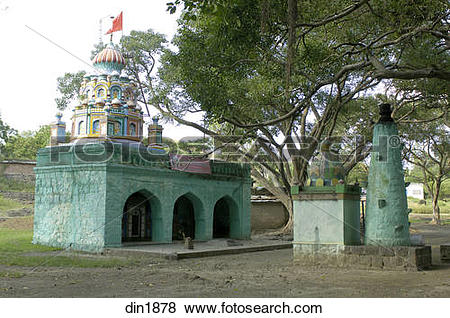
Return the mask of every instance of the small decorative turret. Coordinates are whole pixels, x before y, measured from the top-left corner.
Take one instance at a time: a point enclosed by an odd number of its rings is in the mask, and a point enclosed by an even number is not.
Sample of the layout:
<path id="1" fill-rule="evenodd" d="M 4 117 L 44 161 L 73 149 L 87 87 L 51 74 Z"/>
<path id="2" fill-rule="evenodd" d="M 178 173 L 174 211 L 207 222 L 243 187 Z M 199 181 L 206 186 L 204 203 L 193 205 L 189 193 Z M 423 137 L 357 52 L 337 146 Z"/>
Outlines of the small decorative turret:
<path id="1" fill-rule="evenodd" d="M 52 146 L 60 144 L 65 142 L 66 125 L 65 122 L 62 122 L 62 113 L 58 113 L 54 116 L 56 117 L 56 121 L 52 124 L 51 123 L 50 132 L 50 145 Z"/>
<path id="2" fill-rule="evenodd" d="M 341 162 L 339 161 L 338 154 L 331 151 L 331 142 L 325 140 L 321 145 L 321 150 L 320 159 L 316 162 L 311 165 L 309 171 L 309 178 L 306 185 L 309 186 L 315 186 L 319 187 L 328 186 L 335 186 L 338 184 L 343 184 L 345 179 L 345 173 L 344 168 Z"/>
<path id="3" fill-rule="evenodd" d="M 162 143 L 162 135 L 163 127 L 158 123 L 159 119 L 157 116 L 152 117 L 153 122 L 148 128 L 148 144 L 151 145 L 161 145 Z"/>
<path id="4" fill-rule="evenodd" d="M 410 240 L 407 202 L 403 170 L 401 156 L 402 145 L 399 138 L 397 127 L 391 116 L 391 109 L 389 104 L 380 104 L 380 118 L 374 128 L 373 135 L 373 148 L 371 158 L 368 181 L 366 218 L 365 241 L 365 245 L 379 245 L 383 246 L 410 245 Z"/>

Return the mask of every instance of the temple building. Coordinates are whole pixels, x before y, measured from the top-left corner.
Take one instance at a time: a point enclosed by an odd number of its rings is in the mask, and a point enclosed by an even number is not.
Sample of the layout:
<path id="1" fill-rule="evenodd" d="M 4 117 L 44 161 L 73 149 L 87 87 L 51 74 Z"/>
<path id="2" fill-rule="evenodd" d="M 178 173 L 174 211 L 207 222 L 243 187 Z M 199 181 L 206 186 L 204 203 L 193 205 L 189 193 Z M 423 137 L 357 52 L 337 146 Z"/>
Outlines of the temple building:
<path id="1" fill-rule="evenodd" d="M 72 130 L 71 139 L 88 138 L 104 138 L 123 139 L 137 141 L 141 141 L 143 134 L 143 113 L 140 106 L 136 102 L 136 88 L 124 71 L 125 64 L 125 60 L 121 53 L 111 42 L 107 47 L 96 55 L 93 60 L 93 65 L 97 72 L 96 74 L 85 75 L 81 85 L 79 98 L 80 104 L 73 111 Z"/>
<path id="2" fill-rule="evenodd" d="M 73 109 L 70 142 L 66 143 L 65 125 L 59 114 L 56 121 L 51 127 L 52 140 L 48 147 L 40 149 L 37 154 L 34 229 L 33 243 L 72 249 L 97 252 L 109 247 L 119 247 L 128 242 L 143 241 L 155 243 L 168 243 L 188 237 L 194 240 L 203 241 L 219 238 L 250 239 L 250 168 L 248 164 L 231 163 L 167 153 L 162 146 L 162 128 L 156 116 L 148 126 L 148 146 L 143 144 L 144 114 L 138 104 L 136 87 L 124 71 L 126 61 L 118 48 L 111 43 L 93 58 L 94 73 L 84 76 L 79 93 L 79 104 Z"/>

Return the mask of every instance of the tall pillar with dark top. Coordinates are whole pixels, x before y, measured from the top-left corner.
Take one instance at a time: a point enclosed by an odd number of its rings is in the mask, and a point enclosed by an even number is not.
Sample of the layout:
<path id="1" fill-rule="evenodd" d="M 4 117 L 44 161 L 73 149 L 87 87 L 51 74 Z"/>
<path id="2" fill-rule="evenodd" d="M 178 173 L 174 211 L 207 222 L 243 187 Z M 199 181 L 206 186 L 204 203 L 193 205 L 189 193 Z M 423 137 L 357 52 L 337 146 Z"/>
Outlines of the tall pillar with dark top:
<path id="1" fill-rule="evenodd" d="M 397 125 L 393 120 L 391 116 L 391 108 L 389 104 L 380 104 L 380 118 L 374 128 L 373 135 L 373 148 L 371 158 L 368 181 L 366 214 L 365 245 L 398 246 L 403 246 L 410 245 L 410 240 L 407 201 L 401 155 L 402 149 L 402 144 L 398 135 Z"/>

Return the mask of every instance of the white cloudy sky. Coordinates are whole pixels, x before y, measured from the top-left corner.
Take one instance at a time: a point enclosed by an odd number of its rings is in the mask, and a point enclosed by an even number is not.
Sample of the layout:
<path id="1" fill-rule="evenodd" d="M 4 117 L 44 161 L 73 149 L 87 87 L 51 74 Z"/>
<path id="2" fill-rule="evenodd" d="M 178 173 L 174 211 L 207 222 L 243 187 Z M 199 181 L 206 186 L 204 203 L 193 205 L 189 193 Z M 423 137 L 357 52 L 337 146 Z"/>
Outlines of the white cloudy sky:
<path id="1" fill-rule="evenodd" d="M 43 0 L 0 0 L 0 113 L 3 121 L 20 131 L 37 129 L 40 125 L 44 125 L 53 121 L 56 110 L 54 99 L 56 95 L 56 78 L 67 72 L 75 72 L 81 70 L 87 70 L 88 66 L 32 31 L 28 28 L 33 29 L 89 64 L 90 52 L 99 37 L 99 20 L 104 17 L 118 14 L 123 11 L 124 34 L 128 34 L 131 30 L 146 30 L 150 28 L 166 35 L 170 39 L 176 31 L 176 17 L 166 12 L 166 0 L 148 0 L 144 1 L 130 0 L 59 1 Z M 198 131 L 186 127 L 166 125 L 164 135 L 177 139 L 189 135 L 200 135 Z M 103 34 L 111 26 L 111 19 L 105 18 L 103 22 Z M 71 110 L 64 112 L 63 120 L 69 123 Z M 103 36 L 104 41 L 108 41 L 108 36 Z M 118 40 L 119 31 L 114 37 Z M 156 113 L 152 108 L 152 115 Z"/>

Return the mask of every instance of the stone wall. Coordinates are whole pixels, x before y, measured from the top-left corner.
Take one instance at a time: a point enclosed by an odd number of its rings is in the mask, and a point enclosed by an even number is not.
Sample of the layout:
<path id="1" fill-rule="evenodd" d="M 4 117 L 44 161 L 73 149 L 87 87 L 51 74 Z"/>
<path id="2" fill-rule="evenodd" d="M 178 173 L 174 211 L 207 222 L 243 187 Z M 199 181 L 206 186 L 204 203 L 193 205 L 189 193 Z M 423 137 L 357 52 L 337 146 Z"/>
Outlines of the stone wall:
<path id="1" fill-rule="evenodd" d="M 400 270 L 415 271 L 431 268 L 431 246 L 399 246 L 393 247 L 371 246 L 349 246 L 330 244 L 325 245 L 315 244 L 299 244 L 293 243 L 294 261 L 300 265 L 309 266 L 324 266 L 348 268 L 358 269 L 389 270 Z"/>
<path id="2" fill-rule="evenodd" d="M 0 176 L 2 176 L 19 181 L 28 182 L 34 182 L 35 178 L 34 167 L 36 166 L 36 162 L 32 161 L 19 161 L 10 160 L 6 161 L 0 161 Z"/>
<path id="3" fill-rule="evenodd" d="M 280 201 L 274 200 L 251 200 L 251 221 L 252 231 L 256 230 L 275 229 L 280 228 L 285 225 L 288 219 L 288 213 L 283 205 Z"/>

